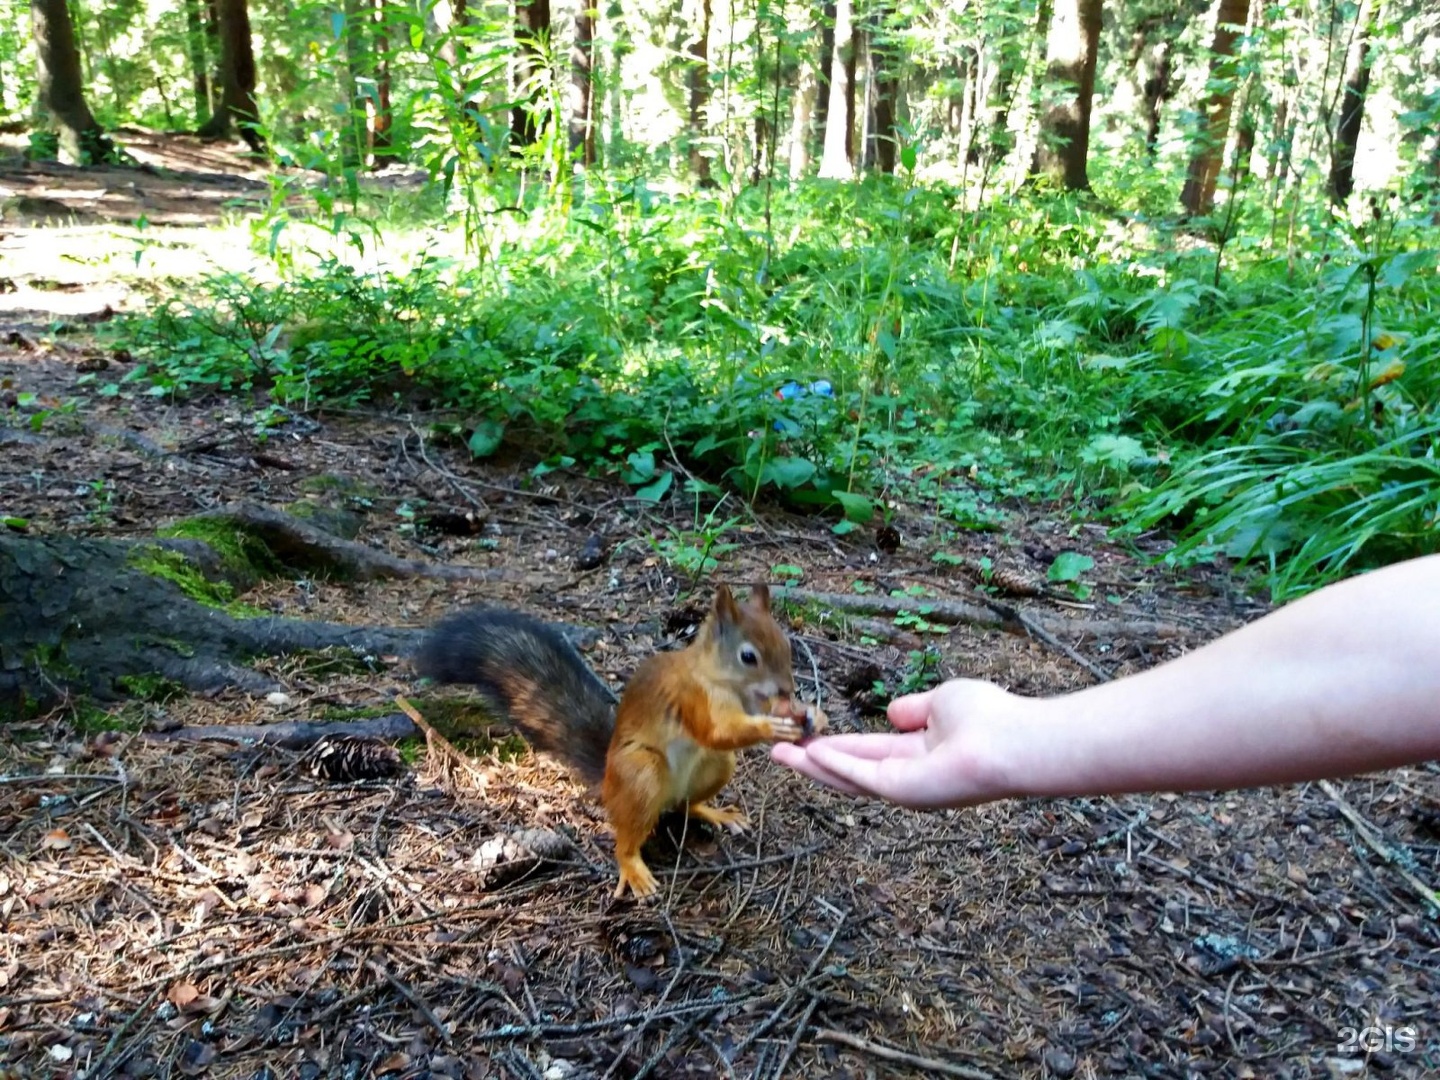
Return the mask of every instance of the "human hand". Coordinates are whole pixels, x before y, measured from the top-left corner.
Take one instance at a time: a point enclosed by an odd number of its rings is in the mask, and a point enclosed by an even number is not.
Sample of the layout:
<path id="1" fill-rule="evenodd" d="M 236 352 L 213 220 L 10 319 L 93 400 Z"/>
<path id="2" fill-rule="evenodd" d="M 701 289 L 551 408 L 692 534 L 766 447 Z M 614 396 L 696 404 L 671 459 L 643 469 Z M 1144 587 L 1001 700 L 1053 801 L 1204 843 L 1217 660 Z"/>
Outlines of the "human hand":
<path id="1" fill-rule="evenodd" d="M 1009 773 L 1011 747 L 1018 745 L 1016 727 L 1041 703 L 1013 695 L 986 681 L 952 680 L 929 691 L 894 699 L 887 713 L 897 732 L 835 735 L 802 744 L 778 744 L 772 747 L 772 758 L 821 783 L 853 795 L 870 796 L 913 808 L 951 807 L 975 804 L 1017 793 Z"/>

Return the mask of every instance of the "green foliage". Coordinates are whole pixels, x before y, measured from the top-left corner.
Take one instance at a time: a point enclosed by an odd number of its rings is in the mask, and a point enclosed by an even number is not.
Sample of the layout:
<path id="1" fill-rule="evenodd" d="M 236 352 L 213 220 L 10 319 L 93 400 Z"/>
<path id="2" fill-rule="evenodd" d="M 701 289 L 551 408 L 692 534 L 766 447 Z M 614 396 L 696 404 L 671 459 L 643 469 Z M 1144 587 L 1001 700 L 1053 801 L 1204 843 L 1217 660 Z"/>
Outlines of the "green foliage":
<path id="1" fill-rule="evenodd" d="M 198 295 L 116 323 L 143 365 L 130 376 L 160 395 L 246 390 L 269 398 L 256 425 L 285 422 L 289 410 L 374 401 L 419 401 L 454 417 L 442 425 L 482 458 L 508 447 L 555 467 L 577 466 L 619 476 L 642 502 L 694 500 L 693 527 L 651 539 L 660 554 L 696 578 L 724 559 L 740 516 L 717 513 L 726 493 L 828 514 L 837 532 L 866 527 L 906 501 L 933 507 L 949 531 L 1003 528 L 1008 499 L 1065 500 L 1145 529 L 1171 521 L 1184 531 L 1175 559 L 1227 551 L 1273 564 L 1277 591 L 1304 587 L 1355 564 L 1434 547 L 1433 438 L 1440 373 L 1424 361 L 1440 339 L 1440 290 L 1424 232 L 1395 206 L 1363 226 L 1314 221 L 1311 251 L 1284 258 L 1236 241 L 1222 286 L 1213 285 L 1213 252 L 1136 221 L 1123 236 L 1093 204 L 1039 196 L 978 211 L 958 211 L 953 191 L 878 177 L 855 185 L 805 184 L 772 198 L 671 197 L 637 178 L 620 181 L 592 173 L 574 202 L 492 181 L 485 198 L 524 207 L 495 235 L 500 261 L 448 258 L 426 248 L 403 269 L 329 256 L 291 265 L 271 284 L 228 275 L 203 282 Z M 1084 594 L 1083 571 L 1059 581 Z"/>

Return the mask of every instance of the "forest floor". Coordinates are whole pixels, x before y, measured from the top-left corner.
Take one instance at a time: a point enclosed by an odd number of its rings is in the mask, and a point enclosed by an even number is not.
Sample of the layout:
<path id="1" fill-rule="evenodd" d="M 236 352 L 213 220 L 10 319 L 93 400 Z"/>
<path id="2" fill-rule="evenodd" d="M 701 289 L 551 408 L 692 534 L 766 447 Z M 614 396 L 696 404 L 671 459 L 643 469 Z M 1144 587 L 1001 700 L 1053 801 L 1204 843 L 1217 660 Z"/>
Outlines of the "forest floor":
<path id="1" fill-rule="evenodd" d="M 757 825 L 740 839 L 693 828 L 682 845 L 656 840 L 659 903 L 613 902 L 610 839 L 599 810 L 549 761 L 482 759 L 458 774 L 423 755 L 403 780 L 348 786 L 316 782 L 280 749 L 152 742 L 136 731 L 82 731 L 54 717 L 0 730 L 0 1076 L 810 1077 L 1425 1076 L 1440 1070 L 1440 930 L 1419 892 L 1440 882 L 1440 775 L 1432 765 L 1324 785 L 1219 794 L 1017 802 L 927 815 L 839 797 L 748 753 L 730 793 Z M 687 504 L 643 505 L 617 486 L 562 472 L 531 486 L 525 462 L 473 463 L 464 449 L 420 442 L 425 417 L 377 411 L 297 415 L 260 432 L 255 401 L 95 394 L 132 362 L 92 324 L 155 295 L 159 279 L 251 262 L 246 215 L 269 201 L 261 176 L 228 149 L 137 136 L 133 150 L 151 172 L 0 166 L 0 440 L 0 516 L 28 519 L 30 532 L 138 537 L 180 517 L 236 500 L 278 506 L 308 497 L 316 477 L 344 476 L 367 489 L 362 541 L 403 557 L 510 569 L 508 583 L 270 581 L 242 600 L 285 615 L 370 625 L 423 625 L 461 603 L 482 600 L 601 630 L 588 659 L 617 688 L 640 657 L 672 644 L 706 598 L 656 552 L 695 526 Z M 801 694 L 821 700 L 839 731 L 882 728 L 869 686 L 879 676 L 891 691 L 925 674 L 922 649 L 936 649 L 939 675 L 988 678 L 1027 695 L 1055 694 L 1095 680 L 1077 657 L 1114 676 L 1154 666 L 1264 612 L 1222 567 L 1169 572 L 1146 561 L 1165 541 L 1126 548 L 1064 507 L 1013 505 L 1004 530 L 972 533 L 954 553 L 1037 579 L 1061 550 L 1093 556 L 1088 602 L 1049 592 L 1008 602 L 1068 622 L 1057 643 L 965 624 L 941 634 L 793 609 Z M 778 564 L 801 567 L 806 588 L 846 593 L 924 588 L 933 599 L 975 600 L 974 585 L 931 559 L 939 526 L 929 507 L 901 507 L 896 551 L 866 531 L 836 538 L 822 521 L 764 510 L 734 532 L 719 575 L 736 583 L 771 579 Z M 401 657 L 379 674 L 310 660 L 267 663 L 289 694 L 279 705 L 231 694 L 144 707 L 150 726 L 313 719 L 339 708 L 387 708 L 395 690 L 423 699 Z M 569 837 L 569 851 L 507 880 L 491 866 L 495 843 L 536 827 Z M 416 509 L 470 512 L 482 523 L 474 537 L 417 533 Z M 609 554 L 598 570 L 575 570 L 574 557 L 598 534 Z M 1151 638 L 1125 629 L 1158 623 L 1174 632 Z M 20 394 L 52 411 L 36 425 Z"/>

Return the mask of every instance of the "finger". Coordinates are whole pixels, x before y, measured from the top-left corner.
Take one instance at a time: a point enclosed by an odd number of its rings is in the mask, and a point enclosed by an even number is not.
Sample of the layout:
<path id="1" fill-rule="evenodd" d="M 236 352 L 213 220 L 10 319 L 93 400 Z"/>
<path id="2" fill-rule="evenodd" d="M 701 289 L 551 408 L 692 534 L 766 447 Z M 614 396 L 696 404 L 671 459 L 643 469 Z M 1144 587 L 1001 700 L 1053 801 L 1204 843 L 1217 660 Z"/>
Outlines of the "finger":
<path id="1" fill-rule="evenodd" d="M 818 769 L 862 793 L 909 807 L 937 805 L 930 794 L 933 783 L 923 759 L 905 758 L 866 759 L 833 752 L 825 743 L 816 743 L 808 749 L 809 760 Z"/>
<path id="2" fill-rule="evenodd" d="M 852 756 L 872 760 L 880 760 L 887 757 L 914 758 L 927 753 L 924 731 L 900 733 L 848 733 L 811 740 L 809 746 L 822 741 L 832 750 Z"/>
<path id="3" fill-rule="evenodd" d="M 913 731 L 925 727 L 928 722 L 935 689 L 900 697 L 891 701 L 887 709 L 888 718 L 894 727 L 903 731 Z"/>
<path id="4" fill-rule="evenodd" d="M 787 766 L 817 782 L 848 794 L 857 796 L 865 794 L 852 785 L 819 766 L 807 753 L 804 747 L 786 743 L 772 745 L 771 752 L 772 759 L 779 763 Z"/>

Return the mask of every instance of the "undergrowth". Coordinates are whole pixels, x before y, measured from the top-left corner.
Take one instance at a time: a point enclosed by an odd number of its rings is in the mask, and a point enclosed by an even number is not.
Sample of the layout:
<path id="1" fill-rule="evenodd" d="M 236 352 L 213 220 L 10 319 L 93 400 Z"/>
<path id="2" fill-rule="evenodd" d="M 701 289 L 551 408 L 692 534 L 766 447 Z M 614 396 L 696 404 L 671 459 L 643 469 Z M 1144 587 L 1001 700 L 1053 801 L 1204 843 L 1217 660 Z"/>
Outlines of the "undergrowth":
<path id="1" fill-rule="evenodd" d="M 423 252 L 401 268 L 326 256 L 268 286 L 230 275 L 201 282 L 197 292 L 117 327 L 145 364 L 132 375 L 158 395 L 248 391 L 261 397 L 257 431 L 286 409 L 400 402 L 449 413 L 474 454 L 488 456 L 507 443 L 534 455 L 543 469 L 570 465 L 618 473 L 643 497 L 777 498 L 832 515 L 838 532 L 868 521 L 894 501 L 924 500 L 958 528 L 997 528 L 1004 499 L 1066 500 L 1131 529 L 1178 528 L 1174 559 L 1263 559 L 1277 596 L 1301 591 L 1362 565 L 1436 549 L 1440 534 L 1439 281 L 1425 223 L 1379 205 L 1366 223 L 1317 222 L 1308 247 L 1279 257 L 1258 243 L 1233 242 L 1221 267 L 1213 247 L 1169 226 L 1040 195 L 965 211 L 949 191 L 885 179 L 744 193 L 736 202 L 592 176 L 563 212 L 535 205 L 492 226 L 483 258 Z"/>

